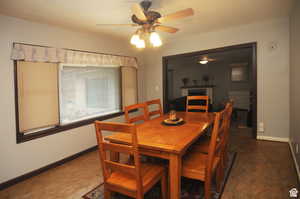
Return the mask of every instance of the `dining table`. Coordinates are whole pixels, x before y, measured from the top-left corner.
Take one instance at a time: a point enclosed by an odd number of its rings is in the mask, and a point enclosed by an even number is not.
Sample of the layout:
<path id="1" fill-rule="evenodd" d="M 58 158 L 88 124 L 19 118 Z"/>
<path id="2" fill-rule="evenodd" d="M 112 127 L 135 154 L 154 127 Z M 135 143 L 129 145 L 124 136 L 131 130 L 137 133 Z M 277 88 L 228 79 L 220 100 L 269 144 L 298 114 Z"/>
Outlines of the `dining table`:
<path id="1" fill-rule="evenodd" d="M 181 194 L 181 175 L 182 157 L 190 146 L 203 135 L 208 127 L 213 123 L 214 113 L 194 112 L 177 112 L 176 114 L 178 118 L 182 118 L 184 122 L 182 125 L 171 126 L 163 124 L 163 121 L 169 117 L 168 113 L 163 116 L 148 120 L 141 124 L 136 125 L 137 129 L 138 147 L 140 154 L 169 160 L 169 194 L 171 199 L 179 199 Z M 105 137 L 105 140 L 114 143 L 127 144 L 131 142 L 131 138 L 129 134 L 118 132 Z M 118 160 L 118 154 L 113 153 L 111 158 Z"/>

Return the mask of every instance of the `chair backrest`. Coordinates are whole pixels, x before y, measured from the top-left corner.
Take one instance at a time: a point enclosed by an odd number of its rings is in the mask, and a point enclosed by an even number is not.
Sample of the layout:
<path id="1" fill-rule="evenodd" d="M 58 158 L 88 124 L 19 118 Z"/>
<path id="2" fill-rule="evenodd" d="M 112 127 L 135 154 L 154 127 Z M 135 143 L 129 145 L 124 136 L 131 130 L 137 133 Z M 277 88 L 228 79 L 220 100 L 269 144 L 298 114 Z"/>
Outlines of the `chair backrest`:
<path id="1" fill-rule="evenodd" d="M 138 144 L 135 124 L 118 123 L 110 122 L 104 122 L 96 121 L 95 123 L 96 133 L 100 158 L 102 164 L 102 168 L 104 179 L 104 183 L 106 183 L 107 179 L 110 177 L 111 173 L 115 171 L 129 175 L 136 179 L 137 183 L 137 189 L 142 191 L 142 182 L 140 164 L 140 157 L 138 148 Z M 132 142 L 129 144 L 121 144 L 111 143 L 104 141 L 102 131 L 108 131 L 122 133 L 130 134 L 132 138 Z M 130 165 L 123 163 L 113 161 L 108 157 L 107 152 L 114 152 L 126 154 L 134 156 L 134 164 Z"/>
<path id="2" fill-rule="evenodd" d="M 219 156 L 222 151 L 223 143 L 223 141 L 225 137 L 226 125 L 227 123 L 225 115 L 225 108 L 224 110 L 220 112 L 216 112 L 215 115 L 212 131 L 211 136 L 208 153 L 208 158 L 206 168 L 206 177 L 212 177 L 208 175 L 212 175 L 213 164 L 216 157 L 220 157 Z"/>
<path id="3" fill-rule="evenodd" d="M 205 112 L 208 112 L 209 97 L 207 96 L 187 96 L 186 105 L 186 112 L 188 112 L 190 110 L 201 110 Z M 190 102 L 192 101 L 200 101 L 205 102 L 205 105 L 191 105 Z"/>
<path id="4" fill-rule="evenodd" d="M 146 103 L 138 103 L 140 104 L 136 104 L 128 106 L 127 105 L 124 109 L 125 117 L 126 122 L 129 123 L 134 123 L 140 121 L 145 121 L 149 120 L 149 116 L 147 107 Z M 142 114 L 137 116 L 130 117 L 129 113 L 131 112 L 129 111 L 133 111 L 136 110 L 142 111 Z"/>
<path id="5" fill-rule="evenodd" d="M 163 116 L 163 113 L 160 99 L 153 99 L 155 100 L 151 100 L 146 102 L 149 116 L 149 118 L 156 115 Z M 158 107 L 158 109 L 153 111 L 149 111 L 149 106 L 151 106 L 152 105 L 157 105 Z"/>
<path id="6" fill-rule="evenodd" d="M 227 103 L 225 109 L 220 112 L 215 113 L 215 117 L 209 147 L 208 156 L 207 167 L 206 167 L 208 174 L 211 174 L 211 169 L 213 168 L 213 164 L 214 160 L 216 157 L 220 157 L 224 151 L 224 149 L 228 140 L 229 130 L 230 126 L 230 122 L 233 104 L 234 103 L 231 102 Z"/>
<path id="7" fill-rule="evenodd" d="M 225 142 L 224 140 L 225 144 L 224 142 L 225 145 L 228 141 L 229 137 L 229 133 L 230 129 L 231 119 L 233 108 L 233 101 L 230 101 L 226 103 L 225 110 L 225 116 L 227 119 L 225 135 Z"/>

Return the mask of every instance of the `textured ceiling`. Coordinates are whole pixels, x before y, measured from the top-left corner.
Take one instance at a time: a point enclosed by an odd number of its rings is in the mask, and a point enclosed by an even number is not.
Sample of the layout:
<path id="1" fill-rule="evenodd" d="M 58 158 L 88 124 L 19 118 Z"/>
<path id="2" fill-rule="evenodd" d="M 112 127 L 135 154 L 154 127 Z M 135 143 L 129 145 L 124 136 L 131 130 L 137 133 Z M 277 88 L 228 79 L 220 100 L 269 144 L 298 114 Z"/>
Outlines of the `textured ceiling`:
<path id="1" fill-rule="evenodd" d="M 123 23 L 130 23 L 131 12 L 130 8 L 132 4 L 141 1 L 135 0 L 66 0 L 0 0 L 0 14 L 21 18 L 42 23 L 51 24 L 83 31 L 92 32 L 96 33 L 100 32 L 126 38 L 128 38 L 136 28 L 128 27 L 96 26 L 97 23 L 114 23 L 118 24 Z M 163 37 L 175 38 L 187 34 L 199 32 L 207 32 L 237 25 L 246 24 L 277 17 L 288 16 L 292 6 L 293 0 L 152 0 L 153 4 L 152 9 L 159 11 L 162 15 L 186 8 L 193 8 L 195 12 L 195 16 L 174 22 L 170 22 L 164 25 L 174 26 L 181 29 L 178 33 L 171 35 L 167 33 L 162 33 Z"/>

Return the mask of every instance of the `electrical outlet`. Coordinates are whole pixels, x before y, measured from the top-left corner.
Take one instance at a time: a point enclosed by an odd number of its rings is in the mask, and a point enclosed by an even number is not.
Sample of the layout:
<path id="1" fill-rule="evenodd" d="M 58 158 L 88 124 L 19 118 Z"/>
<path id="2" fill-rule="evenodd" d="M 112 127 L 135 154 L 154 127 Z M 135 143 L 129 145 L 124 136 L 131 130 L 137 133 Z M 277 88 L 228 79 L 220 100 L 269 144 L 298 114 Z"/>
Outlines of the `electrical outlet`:
<path id="1" fill-rule="evenodd" d="M 258 131 L 260 132 L 264 132 L 264 123 L 263 122 L 259 122 L 258 127 Z"/>
<path id="2" fill-rule="evenodd" d="M 296 152 L 297 155 L 299 152 L 299 144 L 297 142 L 295 146 L 296 150 L 295 148 Z"/>

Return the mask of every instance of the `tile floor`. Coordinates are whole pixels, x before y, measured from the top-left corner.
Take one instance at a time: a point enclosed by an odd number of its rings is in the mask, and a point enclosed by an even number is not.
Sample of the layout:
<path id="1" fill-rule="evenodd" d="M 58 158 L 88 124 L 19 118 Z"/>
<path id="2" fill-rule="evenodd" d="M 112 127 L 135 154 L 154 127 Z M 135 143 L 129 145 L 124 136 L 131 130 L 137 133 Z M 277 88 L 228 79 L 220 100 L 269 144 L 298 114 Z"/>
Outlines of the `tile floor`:
<path id="1" fill-rule="evenodd" d="M 282 199 L 289 198 L 288 193 L 289 189 L 298 186 L 296 174 L 288 144 L 275 142 L 263 141 L 257 141 L 251 138 L 251 129 L 232 129 L 231 134 L 231 150 L 238 152 L 237 157 L 223 194 L 222 199 L 277 199 Z M 32 178 L 17 184 L 4 190 L 0 191 L 0 199 L 80 199 L 82 195 L 90 190 L 102 181 L 101 170 L 97 152 L 95 151 L 82 156 L 74 160 L 63 165 L 50 170 Z"/>

